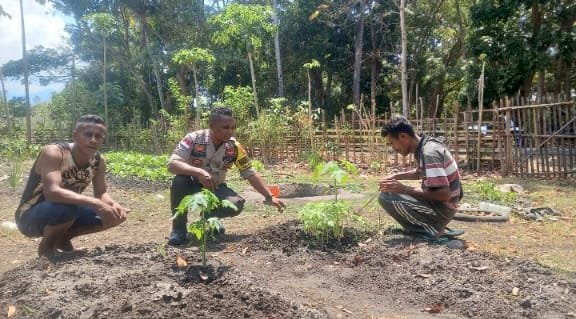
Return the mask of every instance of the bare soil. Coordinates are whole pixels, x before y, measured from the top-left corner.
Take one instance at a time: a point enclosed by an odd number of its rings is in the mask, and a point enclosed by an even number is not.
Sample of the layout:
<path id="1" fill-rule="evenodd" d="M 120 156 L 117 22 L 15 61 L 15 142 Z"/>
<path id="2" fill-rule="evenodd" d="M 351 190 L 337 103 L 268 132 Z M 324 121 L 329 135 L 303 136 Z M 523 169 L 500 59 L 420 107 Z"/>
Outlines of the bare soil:
<path id="1" fill-rule="evenodd" d="M 245 214 L 225 221 L 227 232 L 225 236 L 209 243 L 208 268 L 200 267 L 200 253 L 197 247 L 174 248 L 165 245 L 169 227 L 168 194 L 166 190 L 151 189 L 141 185 L 129 187 L 120 183 L 111 186 L 113 196 L 132 209 L 129 220 L 117 228 L 102 233 L 79 237 L 73 244 L 88 247 L 88 254 L 72 256 L 65 255 L 52 262 L 34 256 L 37 240 L 25 238 L 16 231 L 0 231 L 3 250 L 0 260 L 0 315 L 10 314 L 10 318 L 455 318 L 576 318 L 576 279 L 564 276 L 531 260 L 503 254 L 495 254 L 479 250 L 484 238 L 475 236 L 473 224 L 456 224 L 467 230 L 469 237 L 453 246 L 463 249 L 452 249 L 444 245 L 431 244 L 394 231 L 346 229 L 345 236 L 339 243 L 324 244 L 304 234 L 293 213 L 275 214 L 263 209 L 256 198 L 249 199 Z M 2 188 L 0 192 L 0 221 L 9 220 L 18 200 L 17 191 Z"/>

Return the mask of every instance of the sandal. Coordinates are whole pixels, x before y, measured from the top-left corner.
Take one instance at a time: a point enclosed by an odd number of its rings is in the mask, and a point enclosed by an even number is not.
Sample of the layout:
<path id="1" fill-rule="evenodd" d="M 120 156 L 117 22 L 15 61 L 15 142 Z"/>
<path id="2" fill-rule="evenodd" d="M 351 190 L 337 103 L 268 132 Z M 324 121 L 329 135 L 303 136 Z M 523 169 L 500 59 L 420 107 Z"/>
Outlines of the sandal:
<path id="1" fill-rule="evenodd" d="M 464 230 L 450 229 L 452 228 L 445 227 L 444 232 L 441 236 L 450 237 L 457 237 L 462 235 L 465 233 Z"/>

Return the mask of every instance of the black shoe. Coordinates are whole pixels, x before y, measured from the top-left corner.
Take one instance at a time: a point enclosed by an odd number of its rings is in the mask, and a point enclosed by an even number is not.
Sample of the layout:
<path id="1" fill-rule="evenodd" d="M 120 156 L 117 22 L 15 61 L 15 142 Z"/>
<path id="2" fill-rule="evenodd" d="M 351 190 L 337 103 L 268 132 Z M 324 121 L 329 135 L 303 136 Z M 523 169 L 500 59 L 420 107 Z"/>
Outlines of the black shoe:
<path id="1" fill-rule="evenodd" d="M 180 246 L 186 244 L 187 242 L 187 232 L 184 230 L 173 230 L 170 236 L 168 241 L 168 245 L 176 246 Z"/>

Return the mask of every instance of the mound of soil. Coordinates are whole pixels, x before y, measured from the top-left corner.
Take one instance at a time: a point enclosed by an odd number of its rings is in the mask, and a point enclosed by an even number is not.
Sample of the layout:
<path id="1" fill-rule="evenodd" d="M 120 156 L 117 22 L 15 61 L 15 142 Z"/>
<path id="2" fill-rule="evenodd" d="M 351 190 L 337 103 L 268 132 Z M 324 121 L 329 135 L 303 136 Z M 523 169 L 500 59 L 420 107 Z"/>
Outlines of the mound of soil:
<path id="1" fill-rule="evenodd" d="M 396 233 L 376 235 L 348 230 L 339 244 L 319 242 L 303 233 L 299 225 L 292 221 L 267 228 L 248 237 L 237 239 L 227 233 L 221 241 L 210 243 L 209 268 L 200 267 L 198 250 L 193 248 L 177 249 L 161 245 L 147 244 L 128 246 L 110 246 L 92 251 L 83 256 L 61 257 L 54 263 L 39 258 L 6 273 L 0 279 L 0 310 L 15 309 L 16 313 L 10 318 L 431 318 L 564 318 L 574 318 L 576 294 L 576 281 L 560 277 L 549 269 L 524 260 L 492 255 L 467 249 L 450 249 L 443 245 L 435 245 Z"/>
<path id="2" fill-rule="evenodd" d="M 292 289 L 314 285 L 316 289 L 315 294 L 327 304 L 335 305 L 330 317 L 348 313 L 350 318 L 356 318 L 356 314 L 401 314 L 410 318 L 419 318 L 428 313 L 440 313 L 447 318 L 564 318 L 575 317 L 576 281 L 558 277 L 551 270 L 525 260 L 497 256 L 468 249 L 451 249 L 444 245 L 432 244 L 397 233 L 367 239 L 345 249 L 328 245 L 311 245 L 309 239 L 294 223 L 287 223 L 267 229 L 244 240 L 242 245 L 258 250 L 252 253 L 252 263 L 269 266 L 260 268 L 259 275 L 268 278 L 270 286 L 287 294 Z M 363 237 L 349 232 L 350 237 L 344 239 L 348 244 Z M 296 298 L 297 300 L 304 302 L 305 298 Z"/>
<path id="3" fill-rule="evenodd" d="M 198 265 L 191 262 L 187 267 L 178 267 L 176 263 L 177 253 L 175 249 L 151 245 L 141 245 L 131 247 L 111 246 L 93 251 L 81 257 L 68 258 L 62 257 L 52 263 L 43 258 L 34 260 L 21 267 L 5 273 L 0 280 L 0 308 L 3 312 L 11 306 L 15 307 L 16 313 L 12 318 L 234 318 L 325 318 L 327 314 L 314 310 L 306 309 L 255 284 L 253 280 L 230 266 L 221 265 L 205 272 L 211 279 L 201 282 L 208 277 L 197 278 Z M 211 264 L 218 264 L 218 260 L 212 259 Z M 192 256 L 182 259 L 191 260 Z"/>

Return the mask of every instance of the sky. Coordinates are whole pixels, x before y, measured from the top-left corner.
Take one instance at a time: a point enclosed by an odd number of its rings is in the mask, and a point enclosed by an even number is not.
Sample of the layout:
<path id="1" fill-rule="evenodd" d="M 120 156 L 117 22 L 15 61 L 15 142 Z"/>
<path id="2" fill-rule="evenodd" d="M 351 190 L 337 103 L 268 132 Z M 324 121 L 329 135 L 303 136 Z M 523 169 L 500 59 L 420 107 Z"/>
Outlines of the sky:
<path id="1" fill-rule="evenodd" d="M 68 39 L 68 36 L 64 29 L 67 22 L 72 20 L 53 9 L 51 4 L 42 5 L 33 0 L 23 0 L 24 14 L 26 33 L 26 48 L 28 51 L 36 46 L 42 45 L 47 48 L 52 48 L 65 47 Z M 19 0 L 10 0 L 8 1 L 1 1 L 2 9 L 12 17 L 0 16 L 0 66 L 11 60 L 22 59 L 20 12 Z M 47 86 L 42 86 L 31 78 L 30 89 L 30 100 L 32 104 L 49 100 L 53 93 L 61 91 L 65 84 L 54 84 Z M 8 99 L 15 97 L 25 97 L 25 92 L 24 85 L 19 81 L 12 81 L 5 79 L 6 88 Z"/>

